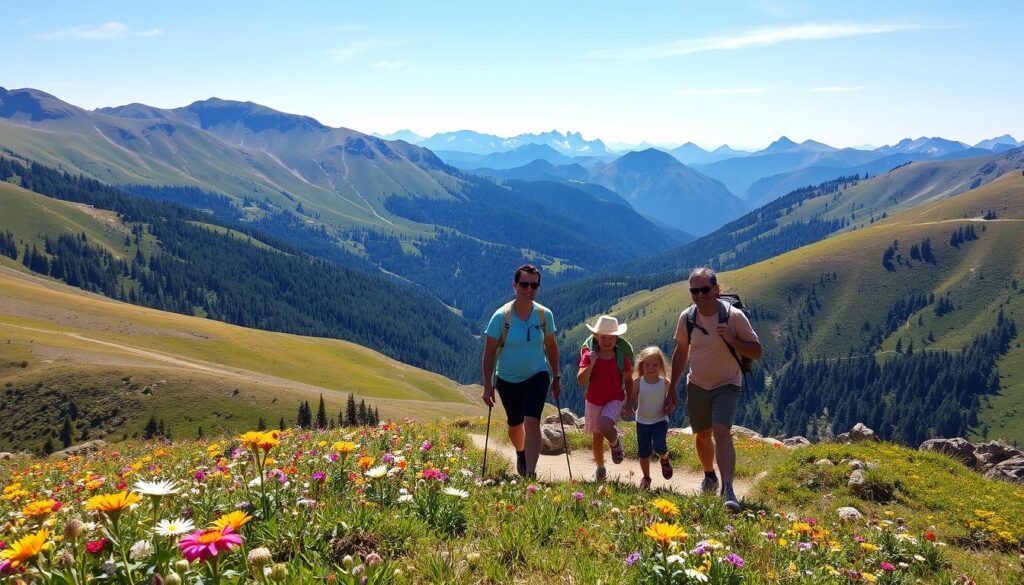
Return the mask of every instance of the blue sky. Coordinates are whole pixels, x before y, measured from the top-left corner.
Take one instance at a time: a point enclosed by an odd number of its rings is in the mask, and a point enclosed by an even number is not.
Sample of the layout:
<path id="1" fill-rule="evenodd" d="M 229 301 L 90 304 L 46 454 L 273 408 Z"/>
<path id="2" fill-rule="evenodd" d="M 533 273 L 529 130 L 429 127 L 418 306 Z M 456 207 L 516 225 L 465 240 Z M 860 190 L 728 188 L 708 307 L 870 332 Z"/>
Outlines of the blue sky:
<path id="1" fill-rule="evenodd" d="M 611 142 L 696 143 L 706 146 L 762 147 L 783 133 L 796 141 L 811 138 L 839 146 L 892 143 L 906 136 L 939 135 L 972 143 L 1006 132 L 1024 140 L 1023 12 L 1018 2 L 905 1 L 855 2 L 753 0 L 745 2 L 379 2 L 207 2 L 96 1 L 0 2 L 5 17 L 0 87 L 36 87 L 85 108 L 140 102 L 161 107 L 176 107 L 213 96 L 261 103 L 284 111 L 312 116 L 327 124 L 384 133 L 407 127 L 421 134 L 468 128 L 504 136 L 557 129 Z"/>

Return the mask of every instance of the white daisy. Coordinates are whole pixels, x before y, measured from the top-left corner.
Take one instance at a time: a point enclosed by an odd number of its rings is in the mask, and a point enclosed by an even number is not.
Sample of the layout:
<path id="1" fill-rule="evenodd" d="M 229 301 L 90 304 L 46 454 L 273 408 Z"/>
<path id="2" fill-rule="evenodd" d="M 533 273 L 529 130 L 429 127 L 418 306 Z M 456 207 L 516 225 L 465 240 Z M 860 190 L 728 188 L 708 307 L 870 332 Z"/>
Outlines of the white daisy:
<path id="1" fill-rule="evenodd" d="M 133 485 L 133 489 L 141 495 L 152 496 L 164 496 L 178 493 L 178 488 L 172 481 L 166 480 L 148 482 L 150 481 L 139 480 Z"/>
<path id="2" fill-rule="evenodd" d="M 397 502 L 400 503 L 405 503 L 409 502 L 413 500 L 413 496 L 410 494 L 402 494 L 397 498 Z"/>
<path id="3" fill-rule="evenodd" d="M 462 498 L 469 498 L 469 492 L 452 487 L 447 487 L 442 491 L 447 495 Z"/>
<path id="4" fill-rule="evenodd" d="M 387 472 L 387 467 L 384 465 L 380 465 L 367 470 L 365 473 L 366 476 L 374 479 L 383 477 Z"/>
<path id="5" fill-rule="evenodd" d="M 171 520 L 160 520 L 155 529 L 156 533 L 161 536 L 175 536 L 193 531 L 195 528 L 193 521 L 189 519 L 178 518 Z"/>
<path id="6" fill-rule="evenodd" d="M 152 555 L 154 548 L 151 541 L 147 540 L 139 540 L 134 543 L 130 549 L 130 559 L 137 561 L 141 561 L 147 559 Z"/>

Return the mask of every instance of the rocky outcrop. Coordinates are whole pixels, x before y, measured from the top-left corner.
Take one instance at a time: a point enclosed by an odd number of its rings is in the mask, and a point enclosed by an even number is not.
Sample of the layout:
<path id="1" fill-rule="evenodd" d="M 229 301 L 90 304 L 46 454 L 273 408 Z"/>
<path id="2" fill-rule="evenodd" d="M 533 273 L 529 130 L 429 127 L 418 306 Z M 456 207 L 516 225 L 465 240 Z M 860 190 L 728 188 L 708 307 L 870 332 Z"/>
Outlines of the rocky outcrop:
<path id="1" fill-rule="evenodd" d="M 979 472 L 992 479 L 999 479 L 1017 483 L 1024 483 L 1024 452 L 1002 441 L 991 441 L 977 446 L 960 437 L 948 439 L 932 439 L 924 442 L 919 446 L 919 450 L 946 454 L 959 460 L 970 468 Z"/>
<path id="2" fill-rule="evenodd" d="M 980 471 L 987 470 L 1005 461 L 1018 456 L 1024 455 L 1021 451 L 1001 441 L 992 441 L 977 446 L 974 453 L 975 463 L 975 468 Z"/>
<path id="3" fill-rule="evenodd" d="M 52 453 L 49 457 L 54 458 L 66 458 L 77 455 L 84 455 L 98 451 L 106 447 L 106 442 L 100 439 L 96 439 L 72 446 L 66 449 Z"/>
<path id="4" fill-rule="evenodd" d="M 877 440 L 877 438 L 874 431 L 862 423 L 856 423 L 850 431 L 849 434 L 849 440 L 853 443 L 868 440 Z"/>
<path id="5" fill-rule="evenodd" d="M 974 467 L 976 446 L 965 439 L 959 437 L 950 439 L 931 439 L 922 443 L 919 448 L 920 451 L 941 453 L 957 459 L 970 467 Z"/>
<path id="6" fill-rule="evenodd" d="M 998 463 L 985 473 L 985 477 L 992 479 L 997 479 L 1004 480 L 1016 483 L 1024 483 L 1024 456 L 1016 456 Z"/>
<path id="7" fill-rule="evenodd" d="M 559 424 L 559 418 L 561 418 L 561 424 L 575 428 L 583 428 L 584 424 L 584 418 L 576 416 L 569 408 L 562 408 L 557 416 L 556 414 L 549 415 L 542 421 L 546 424 Z"/>
<path id="8" fill-rule="evenodd" d="M 811 441 L 803 436 L 795 436 L 787 438 L 782 441 L 785 446 L 791 448 L 796 448 L 803 447 L 811 445 Z"/>
<path id="9" fill-rule="evenodd" d="M 557 455 L 567 452 L 567 442 L 565 437 L 562 432 L 561 425 L 556 422 L 541 425 L 541 455 Z"/>

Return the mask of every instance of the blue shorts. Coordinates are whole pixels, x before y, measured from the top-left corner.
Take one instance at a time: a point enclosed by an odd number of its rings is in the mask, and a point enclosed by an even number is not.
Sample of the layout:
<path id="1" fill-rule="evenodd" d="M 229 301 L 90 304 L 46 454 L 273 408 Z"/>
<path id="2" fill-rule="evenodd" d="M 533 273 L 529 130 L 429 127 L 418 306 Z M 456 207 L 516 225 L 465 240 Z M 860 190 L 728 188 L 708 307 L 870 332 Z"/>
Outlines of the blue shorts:
<path id="1" fill-rule="evenodd" d="M 668 421 L 662 421 L 652 424 L 636 423 L 636 427 L 638 447 L 638 458 L 650 458 L 652 451 L 660 455 L 668 452 L 667 443 L 667 439 Z"/>

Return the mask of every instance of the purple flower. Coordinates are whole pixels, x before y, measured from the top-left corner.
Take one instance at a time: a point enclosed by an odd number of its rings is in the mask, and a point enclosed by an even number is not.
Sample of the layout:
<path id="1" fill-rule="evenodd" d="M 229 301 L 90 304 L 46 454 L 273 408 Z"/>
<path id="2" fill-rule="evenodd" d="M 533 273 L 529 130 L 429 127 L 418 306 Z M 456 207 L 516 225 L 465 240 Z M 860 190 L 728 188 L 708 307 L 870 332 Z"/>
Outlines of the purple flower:
<path id="1" fill-rule="evenodd" d="M 536 484 L 531 484 L 527 487 L 527 491 L 532 494 L 537 492 L 539 488 L 540 487 Z"/>
<path id="2" fill-rule="evenodd" d="M 735 529 L 731 524 L 730 525 L 726 525 L 725 530 L 730 534 L 734 533 Z"/>
<path id="3" fill-rule="evenodd" d="M 807 551 L 812 549 L 813 547 L 812 543 L 806 542 L 801 542 L 797 544 L 797 546 L 798 550 L 803 551 Z"/>
<path id="4" fill-rule="evenodd" d="M 690 554 L 694 556 L 700 556 L 705 554 L 709 550 L 704 545 L 700 545 L 695 548 L 689 551 L 689 555 Z"/>
<path id="5" fill-rule="evenodd" d="M 430 451 L 432 449 L 432 445 L 429 441 L 425 441 L 420 445 L 420 450 L 424 452 Z"/>
<path id="6" fill-rule="evenodd" d="M 194 477 L 195 480 L 201 482 L 205 480 L 207 476 L 207 475 L 204 471 L 200 470 L 199 470 L 195 472 Z"/>
<path id="7" fill-rule="evenodd" d="M 639 550 L 631 553 L 626 557 L 625 561 L 628 566 L 633 566 L 642 556 Z"/>
<path id="8" fill-rule="evenodd" d="M 333 452 L 328 455 L 328 458 L 332 463 L 337 461 L 340 457 L 338 453 Z"/>
<path id="9" fill-rule="evenodd" d="M 882 562 L 880 566 L 883 571 L 890 571 L 890 572 L 895 570 L 895 566 L 890 563 L 886 562 Z"/>
<path id="10" fill-rule="evenodd" d="M 738 568 L 742 568 L 745 566 L 745 562 L 743 558 L 739 556 L 734 553 L 730 553 L 726 558 L 726 561 L 732 564 Z"/>
<path id="11" fill-rule="evenodd" d="M 385 453 L 381 458 L 382 463 L 389 463 L 387 464 L 394 462 L 395 458 L 393 454 L 389 453 Z"/>
<path id="12" fill-rule="evenodd" d="M 572 497 L 577 501 L 581 501 L 585 496 L 583 492 L 577 491 L 572 493 Z"/>
<path id="13" fill-rule="evenodd" d="M 313 473 L 313 479 L 319 482 L 324 480 L 325 476 L 324 472 L 320 471 L 317 471 Z"/>

